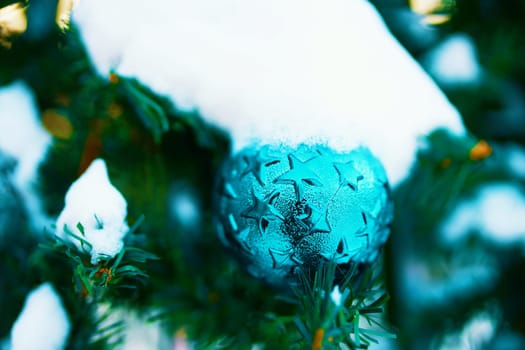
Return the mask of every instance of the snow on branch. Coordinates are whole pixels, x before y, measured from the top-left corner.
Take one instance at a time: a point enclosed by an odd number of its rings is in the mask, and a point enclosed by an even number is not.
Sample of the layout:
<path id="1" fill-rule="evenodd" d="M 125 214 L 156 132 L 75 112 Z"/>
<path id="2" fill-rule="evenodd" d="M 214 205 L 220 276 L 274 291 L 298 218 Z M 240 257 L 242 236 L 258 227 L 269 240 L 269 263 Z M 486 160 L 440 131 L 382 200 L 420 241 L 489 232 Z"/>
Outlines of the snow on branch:
<path id="1" fill-rule="evenodd" d="M 11 333 L 11 350 L 24 350 L 29 349 L 52 350 L 59 350 L 65 347 L 67 338 L 69 334 L 71 326 L 59 296 L 49 283 L 44 283 L 29 293 L 26 299 L 23 309 L 14 324 Z"/>
<path id="2" fill-rule="evenodd" d="M 108 177 L 105 161 L 97 158 L 89 167 L 82 176 L 71 185 L 65 197 L 65 205 L 56 222 L 58 236 L 74 242 L 78 248 L 86 251 L 91 254 L 91 262 L 95 265 L 100 259 L 111 258 L 117 255 L 123 249 L 123 239 L 129 229 L 126 222 L 127 210 L 127 202 L 120 192 L 112 185 Z"/>

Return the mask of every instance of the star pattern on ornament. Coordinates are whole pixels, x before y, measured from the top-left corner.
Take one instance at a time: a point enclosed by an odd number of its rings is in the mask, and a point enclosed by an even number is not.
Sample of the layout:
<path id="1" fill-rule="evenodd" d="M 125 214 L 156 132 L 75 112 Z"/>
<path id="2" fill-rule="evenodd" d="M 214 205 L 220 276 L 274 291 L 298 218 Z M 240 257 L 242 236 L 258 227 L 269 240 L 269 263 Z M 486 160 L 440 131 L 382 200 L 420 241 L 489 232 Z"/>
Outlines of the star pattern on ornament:
<path id="1" fill-rule="evenodd" d="M 328 214 L 328 208 L 326 207 L 322 210 L 314 207 L 310 207 L 311 209 L 311 223 L 313 224 L 310 228 L 310 233 L 314 233 L 318 232 L 323 233 L 328 233 L 332 230 L 327 216 Z"/>
<path id="2" fill-rule="evenodd" d="M 350 248 L 351 245 L 348 242 L 348 236 L 343 236 L 340 240 L 336 249 L 336 252 L 331 254 L 325 253 L 320 254 L 326 259 L 333 261 L 338 264 L 348 263 L 355 254 L 353 254 Z M 353 252 L 368 248 L 370 245 L 370 238 L 367 225 L 365 224 L 354 232 L 352 240 L 353 242 L 357 238 L 365 238 L 366 242 L 366 246 L 361 248 L 357 247 L 353 249 Z"/>
<path id="3" fill-rule="evenodd" d="M 219 190 L 221 195 L 225 196 L 231 199 L 237 199 L 238 195 L 234 188 L 232 184 L 225 179 L 225 177 L 221 177 L 219 185 Z"/>
<path id="4" fill-rule="evenodd" d="M 307 235 L 315 233 L 330 233 L 332 229 L 328 220 L 328 208 L 320 209 L 307 205 L 306 213 L 297 216 L 296 218 L 303 228 L 308 231 Z"/>
<path id="5" fill-rule="evenodd" d="M 268 250 L 273 262 L 272 268 L 277 269 L 284 267 L 282 266 L 289 265 L 291 262 L 291 253 L 293 253 L 291 248 L 287 250 L 280 250 L 272 248 L 269 248 Z"/>
<path id="6" fill-rule="evenodd" d="M 303 265 L 305 261 L 298 256 L 296 251 L 293 251 L 290 258 L 294 263 L 298 265 Z M 293 266 L 292 269 L 297 267 L 298 266 Z"/>
<path id="7" fill-rule="evenodd" d="M 356 191 L 358 188 L 358 182 L 364 179 L 364 177 L 355 167 L 355 161 L 350 161 L 345 163 L 332 163 L 335 169 L 339 175 L 339 181 L 341 186 L 349 186 L 352 190 Z"/>
<path id="8" fill-rule="evenodd" d="M 382 213 L 384 204 L 384 201 L 379 198 L 376 198 L 372 205 L 361 205 L 363 221 L 367 224 L 374 222 L 376 222 L 381 219 L 380 217 Z"/>
<path id="9" fill-rule="evenodd" d="M 228 219 L 228 223 L 220 223 L 220 227 L 222 228 L 221 233 L 228 243 L 230 245 L 232 245 L 239 249 L 244 253 L 250 255 L 254 255 L 254 250 L 249 246 L 248 242 L 248 238 L 250 231 L 249 227 L 239 232 L 236 230 L 226 228 L 231 225 L 230 219 Z M 230 215 L 229 218 L 234 216 Z"/>
<path id="10" fill-rule="evenodd" d="M 272 259 L 272 267 L 275 269 L 280 269 L 286 266 L 292 265 L 294 267 L 298 265 L 303 265 L 304 261 L 299 257 L 298 257 L 294 248 L 293 247 L 285 250 L 281 250 L 273 248 L 268 249 L 270 255 Z"/>
<path id="11" fill-rule="evenodd" d="M 260 198 L 259 196 L 252 191 L 252 197 L 253 205 L 243 212 L 242 211 L 241 216 L 246 218 L 255 220 L 258 226 L 260 234 L 264 234 L 269 223 L 269 221 L 276 219 L 284 220 L 284 218 L 277 208 L 274 207 L 274 204 L 280 194 L 279 192 L 273 192 L 265 199 Z"/>
<path id="12" fill-rule="evenodd" d="M 245 228 L 245 229 L 239 232 L 236 236 L 236 240 L 241 250 L 245 253 L 251 255 L 255 254 L 254 253 L 253 249 L 248 245 L 248 237 L 250 232 L 250 228 Z"/>
<path id="13" fill-rule="evenodd" d="M 341 264 L 348 263 L 350 260 L 351 256 L 349 253 L 348 243 L 345 237 L 344 237 L 342 238 L 341 238 L 336 249 L 336 252 L 332 254 L 324 253 L 320 254 L 327 260 L 335 262 L 337 264 Z"/>
<path id="14" fill-rule="evenodd" d="M 263 186 L 264 184 L 262 180 L 262 176 L 261 172 L 263 164 L 262 160 L 258 157 L 252 156 L 244 156 L 242 157 L 246 164 L 245 168 L 242 173 L 241 175 L 244 176 L 250 173 L 252 174 L 260 185 Z"/>
<path id="15" fill-rule="evenodd" d="M 364 210 L 362 213 L 363 217 L 366 217 L 367 223 L 376 226 L 377 231 L 378 230 L 389 226 L 393 218 L 391 207 L 389 211 L 389 209 L 384 207 L 386 204 L 379 198 L 372 209 L 365 213 Z"/>
<path id="16" fill-rule="evenodd" d="M 289 162 L 290 170 L 281 175 L 274 180 L 274 183 L 281 184 L 290 184 L 294 185 L 295 193 L 296 191 L 297 200 L 301 199 L 304 192 L 304 185 L 306 184 L 310 186 L 323 186 L 318 176 L 312 171 L 307 163 L 314 158 L 304 161 L 299 160 L 295 155 L 291 154 L 288 156 Z"/>
<path id="17" fill-rule="evenodd" d="M 370 236 L 368 232 L 368 227 L 365 225 L 356 232 L 355 235 L 356 238 L 360 238 L 364 237 L 366 240 L 366 247 L 367 249 L 370 245 Z"/>
<path id="18" fill-rule="evenodd" d="M 263 186 L 265 185 L 263 180 L 262 171 L 263 167 L 267 167 L 276 164 L 280 162 L 280 160 L 267 156 L 266 153 L 261 151 L 257 156 L 249 155 L 245 155 L 241 158 L 245 161 L 245 167 L 241 174 L 243 176 L 251 173 L 260 185 Z"/>
<path id="19" fill-rule="evenodd" d="M 234 215 L 231 213 L 227 216 L 227 220 L 230 227 L 233 232 L 236 232 L 238 229 L 238 225 Z"/>

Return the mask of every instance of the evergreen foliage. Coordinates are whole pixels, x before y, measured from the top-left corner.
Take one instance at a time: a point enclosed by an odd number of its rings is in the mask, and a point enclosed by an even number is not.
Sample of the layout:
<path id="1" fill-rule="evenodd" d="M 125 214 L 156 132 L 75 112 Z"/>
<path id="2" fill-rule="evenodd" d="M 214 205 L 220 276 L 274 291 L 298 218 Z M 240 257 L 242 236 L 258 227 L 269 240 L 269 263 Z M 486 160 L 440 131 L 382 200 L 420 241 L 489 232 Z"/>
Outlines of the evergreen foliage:
<path id="1" fill-rule="evenodd" d="M 514 247 L 500 247 L 476 237 L 457 247 L 443 246 L 438 237 L 439 225 L 461 199 L 472 195 L 479 186 L 498 181 L 514 183 L 524 189 L 525 179 L 516 177 L 505 165 L 506 142 L 525 144 L 525 116 L 514 114 L 507 91 L 523 93 L 525 86 L 525 48 L 521 43 L 525 30 L 521 22 L 525 12 L 525 1 L 478 1 L 456 1 L 451 21 L 439 28 L 440 36 L 460 30 L 471 34 L 479 46 L 480 60 L 489 72 L 481 86 L 443 89 L 462 114 L 472 136 L 459 138 L 440 129 L 427 137 L 410 177 L 393 192 L 395 211 L 392 236 L 385 253 L 372 266 L 353 266 L 343 276 L 332 263 L 322 264 L 317 271 L 303 271 L 301 283 L 285 292 L 276 291 L 245 274 L 218 242 L 212 223 L 211 196 L 218 167 L 231 148 L 227 133 L 203 122 L 197 111 L 190 113 L 181 111 L 138 81 L 113 74 L 103 78 L 95 73 L 74 27 L 64 33 L 50 21 L 46 34 L 39 35 L 29 26 L 25 34 L 15 39 L 10 49 L 0 48 L 0 86 L 21 79 L 35 91 L 43 125 L 53 137 L 53 143 L 39 171 L 39 190 L 48 215 L 55 216 L 61 211 L 67 188 L 96 157 L 105 158 L 112 181 L 128 201 L 128 222 L 134 223 L 121 254 L 95 265 L 72 244 L 54 237 L 50 226 L 45 234 L 31 230 L 20 196 L 13 187 L 12 170 L 17 165 L 0 153 L 0 204 L 10 202 L 11 220 L 0 221 L 0 339 L 7 337 L 29 291 L 42 282 L 50 281 L 62 297 L 73 326 L 67 349 L 113 349 L 123 342 L 124 321 L 112 316 L 114 308 L 136 309 L 152 320 L 160 320 L 168 335 L 182 332 L 196 341 L 196 348 L 211 349 L 225 348 L 250 349 L 256 343 L 268 349 L 359 349 L 391 337 L 407 348 L 429 346 L 453 326 L 459 326 L 475 312 L 494 304 L 500 306 L 503 320 L 497 331 L 511 331 L 525 337 L 524 266 L 523 252 Z M 458 269 L 486 265 L 498 271 L 491 288 L 471 296 L 445 292 L 445 304 L 417 310 L 408 305 L 397 278 L 406 272 L 406 256 L 426 267 L 430 275 L 441 281 Z M 198 227 L 188 228 L 170 213 L 170 195 L 180 185 L 193 189 L 198 199 L 201 219 Z M 403 33 L 385 1 L 374 1 L 402 42 L 416 58 L 427 49 L 410 42 L 411 38 Z M 340 293 L 340 305 L 333 299 L 335 285 Z M 0 0 L 0 8 L 15 3 Z"/>

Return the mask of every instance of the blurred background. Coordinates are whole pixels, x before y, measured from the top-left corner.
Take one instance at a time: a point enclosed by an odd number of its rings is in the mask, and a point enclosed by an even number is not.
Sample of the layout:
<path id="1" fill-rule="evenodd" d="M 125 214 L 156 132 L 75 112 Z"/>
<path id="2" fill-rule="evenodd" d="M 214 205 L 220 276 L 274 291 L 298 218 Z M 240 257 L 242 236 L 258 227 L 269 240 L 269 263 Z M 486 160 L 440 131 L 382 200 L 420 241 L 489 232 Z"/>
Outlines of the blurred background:
<path id="1" fill-rule="evenodd" d="M 58 0 L 18 1 L 0 0 L 0 339 L 6 338 L 29 290 L 47 279 L 57 285 L 71 314 L 75 301 L 65 296 L 70 278 L 55 268 L 61 262 L 38 253 L 39 234 L 61 211 L 66 190 L 95 158 L 105 158 L 112 181 L 128 200 L 128 221 L 132 223 L 144 215 L 147 219 L 133 241 L 163 258 L 163 263 L 152 263 L 150 281 L 133 300 L 132 308 L 174 307 L 173 299 L 180 300 L 179 317 L 171 321 L 172 333 L 191 316 L 203 336 L 236 333 L 246 314 L 273 292 L 255 284 L 247 289 L 259 297 L 241 305 L 236 302 L 238 288 L 217 279 L 218 270 L 230 267 L 219 251 L 211 223 L 214 173 L 231 148 L 228 134 L 203 121 L 197 112 L 183 112 L 136 80 L 112 74 L 101 78 L 95 71 L 69 13 L 76 1 Z M 470 135 L 457 137 L 441 129 L 426 136 L 409 177 L 393 189 L 395 216 L 384 259 L 386 281 L 391 297 L 386 318 L 398 332 L 398 339 L 377 345 L 384 349 L 525 349 L 525 28 L 525 0 L 373 0 L 376 7 L 393 34 L 440 87 L 461 115 Z M 208 304 L 218 296 L 230 293 L 220 306 Z M 73 334 L 83 335 L 81 328 L 93 325 L 77 325 Z M 171 284 L 171 276 L 178 276 L 178 289 Z M 269 336 L 262 325 L 256 334 Z"/>

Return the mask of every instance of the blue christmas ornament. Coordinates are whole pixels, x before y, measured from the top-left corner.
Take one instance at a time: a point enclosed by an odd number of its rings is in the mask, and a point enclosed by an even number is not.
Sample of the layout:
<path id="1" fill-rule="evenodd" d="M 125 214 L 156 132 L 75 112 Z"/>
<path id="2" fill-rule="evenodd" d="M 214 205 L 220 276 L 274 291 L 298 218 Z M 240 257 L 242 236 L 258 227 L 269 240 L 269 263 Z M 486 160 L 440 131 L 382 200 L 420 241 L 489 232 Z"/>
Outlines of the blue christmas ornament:
<path id="1" fill-rule="evenodd" d="M 221 169 L 215 201 L 217 217 L 218 235 L 223 244 L 233 252 L 250 274 L 274 286 L 282 286 L 294 281 L 299 267 L 315 269 L 323 259 L 334 261 L 338 264 L 369 263 L 373 261 L 388 238 L 393 212 L 393 205 L 384 168 L 367 148 L 361 147 L 346 153 L 339 153 L 327 147 L 302 145 L 296 148 L 266 145 L 260 148 L 252 147 L 245 148 L 226 161 Z"/>

